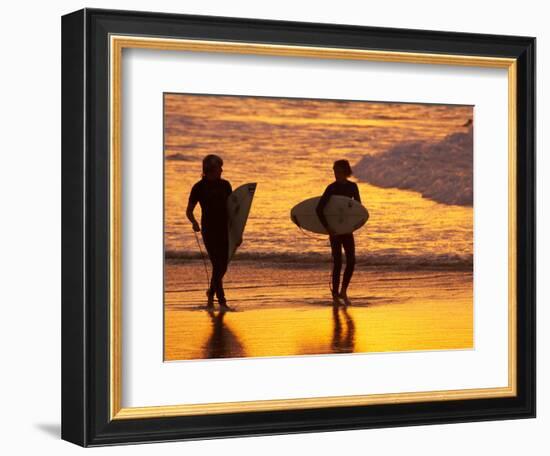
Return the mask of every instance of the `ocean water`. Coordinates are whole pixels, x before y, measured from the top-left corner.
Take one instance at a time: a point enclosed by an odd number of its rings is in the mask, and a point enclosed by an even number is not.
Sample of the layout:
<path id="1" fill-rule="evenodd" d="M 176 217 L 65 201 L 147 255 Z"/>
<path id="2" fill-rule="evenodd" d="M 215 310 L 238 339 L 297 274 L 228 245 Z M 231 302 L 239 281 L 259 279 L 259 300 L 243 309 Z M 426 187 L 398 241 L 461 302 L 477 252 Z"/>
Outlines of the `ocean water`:
<path id="1" fill-rule="evenodd" d="M 304 264 L 330 260 L 327 238 L 302 232 L 289 220 L 290 209 L 304 199 L 319 195 L 333 179 L 332 164 L 337 159 L 347 158 L 353 166 L 367 154 L 381 154 L 395 146 L 413 141 L 435 143 L 454 133 L 467 131 L 464 126 L 473 116 L 472 106 L 458 106 L 220 96 L 168 94 L 164 98 L 165 114 L 165 248 L 166 258 L 198 258 L 199 250 L 185 212 L 190 189 L 200 178 L 202 157 L 213 152 L 224 158 L 224 176 L 235 188 L 247 182 L 257 182 L 258 186 L 244 236 L 244 241 L 234 260 L 293 261 Z M 377 187 L 358 180 L 362 201 L 370 213 L 369 223 L 355 234 L 358 263 L 374 266 L 443 266 L 471 269 L 473 250 L 473 207 L 442 204 L 422 197 L 419 192 Z M 198 206 L 194 212 L 199 220 L 201 210 Z"/>

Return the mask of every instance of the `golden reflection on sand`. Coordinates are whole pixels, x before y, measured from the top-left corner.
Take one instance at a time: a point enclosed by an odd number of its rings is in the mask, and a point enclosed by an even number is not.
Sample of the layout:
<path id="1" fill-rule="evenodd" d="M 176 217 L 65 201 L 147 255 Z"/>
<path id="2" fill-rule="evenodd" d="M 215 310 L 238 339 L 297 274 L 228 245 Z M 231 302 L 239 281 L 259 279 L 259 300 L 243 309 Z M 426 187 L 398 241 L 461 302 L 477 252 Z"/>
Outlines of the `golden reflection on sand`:
<path id="1" fill-rule="evenodd" d="M 348 307 L 334 307 L 322 283 L 312 283 L 319 274 L 319 270 L 292 270 L 296 280 L 279 289 L 272 289 L 268 286 L 244 289 L 234 282 L 226 288 L 233 312 L 206 311 L 202 290 L 167 294 L 165 312 L 165 361 L 192 359 L 287 356 L 338 353 L 358 353 L 421 350 L 473 349 L 473 316 L 471 272 L 432 273 L 391 272 L 381 273 L 361 271 L 357 274 L 355 292 L 349 292 L 353 303 Z M 264 268 L 261 274 L 285 276 L 290 270 Z M 370 284 L 368 293 L 358 291 L 357 283 Z M 401 288 L 390 290 L 391 284 L 401 281 Z M 172 266 L 181 273 L 189 266 Z M 238 267 L 240 273 L 247 274 L 247 267 Z M 273 297 L 269 301 L 264 298 L 269 294 Z M 316 297 L 315 284 L 319 291 Z"/>

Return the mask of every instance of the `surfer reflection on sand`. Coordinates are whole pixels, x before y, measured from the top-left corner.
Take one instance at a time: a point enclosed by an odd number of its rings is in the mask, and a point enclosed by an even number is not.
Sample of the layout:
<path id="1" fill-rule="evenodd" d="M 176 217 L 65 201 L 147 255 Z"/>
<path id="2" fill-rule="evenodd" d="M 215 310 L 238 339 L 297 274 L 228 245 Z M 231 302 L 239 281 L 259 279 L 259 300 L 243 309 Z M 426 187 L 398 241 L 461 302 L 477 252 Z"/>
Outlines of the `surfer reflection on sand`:
<path id="1" fill-rule="evenodd" d="M 348 180 L 352 173 L 351 167 L 348 160 L 336 160 L 333 166 L 335 181 L 328 185 L 319 201 L 316 210 L 318 218 L 329 234 L 330 243 L 333 263 L 331 290 L 334 304 L 338 305 L 343 301 L 345 305 L 351 304 L 347 294 L 347 290 L 353 274 L 355 266 L 355 241 L 353 233 L 341 234 L 336 234 L 328 222 L 323 210 L 329 201 L 331 196 L 336 195 L 346 196 L 355 200 L 360 203 L 361 200 L 357 184 Z M 346 265 L 343 276 L 341 289 L 339 288 L 340 280 L 340 274 L 342 266 L 342 248 L 344 249 L 346 260 Z"/>
<path id="2" fill-rule="evenodd" d="M 195 232 L 200 231 L 212 266 L 212 275 L 207 293 L 207 308 L 213 308 L 215 295 L 221 309 L 228 310 L 223 285 L 223 278 L 227 270 L 229 258 L 229 246 L 227 200 L 233 189 L 228 181 L 221 178 L 223 170 L 223 161 L 221 157 L 211 154 L 203 158 L 202 165 L 202 179 L 193 186 L 189 196 L 186 214 Z M 202 211 L 200 227 L 193 213 L 198 202 Z"/>
<path id="3" fill-rule="evenodd" d="M 223 309 L 216 314 L 211 308 L 208 312 L 212 325 L 212 332 L 204 347 L 204 354 L 203 358 L 207 359 L 212 358 L 222 358 L 245 357 L 246 355 L 242 344 L 234 332 L 224 323 L 224 318 L 227 312 Z"/>
<path id="4" fill-rule="evenodd" d="M 333 309 L 333 321 L 334 325 L 333 332 L 333 337 L 331 347 L 333 353 L 353 353 L 355 346 L 355 325 L 353 320 L 346 307 L 340 307 L 334 304 Z M 344 330 L 340 316 L 340 312 L 343 314 L 345 322 L 345 330 Z"/>

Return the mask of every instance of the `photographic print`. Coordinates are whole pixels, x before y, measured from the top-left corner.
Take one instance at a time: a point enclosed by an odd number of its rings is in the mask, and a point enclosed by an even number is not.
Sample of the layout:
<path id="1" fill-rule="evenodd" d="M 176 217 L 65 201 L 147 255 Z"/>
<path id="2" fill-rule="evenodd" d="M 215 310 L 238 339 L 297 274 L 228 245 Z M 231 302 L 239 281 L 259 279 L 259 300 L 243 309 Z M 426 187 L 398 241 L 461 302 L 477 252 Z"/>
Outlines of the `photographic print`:
<path id="1" fill-rule="evenodd" d="M 165 247 L 165 361 L 199 359 L 285 356 L 425 350 L 472 349 L 473 345 L 473 106 L 166 93 L 164 97 Z"/>
<path id="2" fill-rule="evenodd" d="M 534 417 L 536 401 L 535 246 L 535 38 L 525 37 L 125 11 L 82 9 L 62 18 L 62 439 L 83 446 L 91 446 L 448 423 Z"/>

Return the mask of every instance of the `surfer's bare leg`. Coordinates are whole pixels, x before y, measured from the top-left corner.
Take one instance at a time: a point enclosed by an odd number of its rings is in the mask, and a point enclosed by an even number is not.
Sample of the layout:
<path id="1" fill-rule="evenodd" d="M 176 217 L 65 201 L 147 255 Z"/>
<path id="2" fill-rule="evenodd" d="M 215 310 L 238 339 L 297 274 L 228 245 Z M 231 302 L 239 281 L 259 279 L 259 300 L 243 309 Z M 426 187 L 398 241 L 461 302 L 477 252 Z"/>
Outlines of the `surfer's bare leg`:
<path id="1" fill-rule="evenodd" d="M 340 276 L 342 264 L 342 244 L 340 240 L 340 237 L 336 235 L 329 236 L 330 242 L 333 262 L 332 279 L 332 292 L 333 298 L 338 298 L 338 293 L 340 280 Z"/>
<path id="2" fill-rule="evenodd" d="M 214 293 L 212 290 L 211 285 L 210 287 L 206 292 L 207 296 L 207 306 L 209 309 L 213 308 L 214 304 Z"/>
<path id="3" fill-rule="evenodd" d="M 217 299 L 220 304 L 226 302 L 223 286 L 223 278 L 227 270 L 227 254 L 224 255 L 222 252 L 218 252 L 217 251 L 218 255 L 212 258 L 212 276 L 210 289 L 211 289 L 212 294 L 215 294 Z"/>
<path id="4" fill-rule="evenodd" d="M 227 232 L 220 230 L 207 233 L 203 230 L 203 238 L 212 266 L 212 274 L 210 283 L 210 287 L 207 293 L 208 297 L 208 306 L 212 302 L 215 295 L 221 307 L 226 305 L 226 300 L 223 287 L 223 278 L 227 270 L 228 264 L 228 245 Z"/>
<path id="5" fill-rule="evenodd" d="M 344 300 L 345 304 L 350 304 L 347 294 L 347 290 L 350 282 L 353 275 L 356 260 L 355 255 L 355 245 L 353 233 L 342 237 L 342 243 L 344 250 L 346 258 L 346 265 L 343 276 L 342 284 L 342 288 L 339 296 Z"/>
<path id="6" fill-rule="evenodd" d="M 214 304 L 215 286 L 215 276 L 214 276 L 216 257 L 216 251 L 215 244 L 212 239 L 212 236 L 208 235 L 203 229 L 202 233 L 204 244 L 208 254 L 212 267 L 212 274 L 211 276 L 208 290 L 206 291 L 207 299 L 207 307 L 211 308 Z"/>

